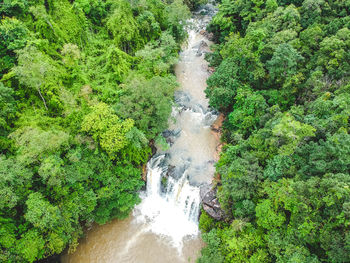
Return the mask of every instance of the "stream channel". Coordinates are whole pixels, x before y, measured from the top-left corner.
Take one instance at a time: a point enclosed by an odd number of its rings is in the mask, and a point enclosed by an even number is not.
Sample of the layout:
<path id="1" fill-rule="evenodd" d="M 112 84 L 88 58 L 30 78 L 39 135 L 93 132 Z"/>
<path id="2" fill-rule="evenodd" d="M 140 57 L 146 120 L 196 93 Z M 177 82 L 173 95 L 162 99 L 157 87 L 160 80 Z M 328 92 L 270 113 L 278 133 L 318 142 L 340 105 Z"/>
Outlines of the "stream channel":
<path id="1" fill-rule="evenodd" d="M 87 232 L 74 253 L 70 254 L 65 254 L 61 257 L 62 263 L 176 263 L 195 262 L 203 245 L 198 227 L 198 219 L 200 211 L 200 187 L 206 186 L 211 183 L 214 172 L 216 149 L 219 143 L 218 138 L 209 127 L 216 120 L 217 114 L 208 108 L 208 102 L 205 96 L 206 80 L 209 76 L 207 63 L 204 58 L 204 53 L 209 50 L 210 42 L 203 33 L 212 16 L 215 12 L 213 5 L 207 4 L 192 17 L 188 32 L 188 40 L 180 55 L 180 59 L 175 68 L 176 76 L 180 86 L 175 95 L 176 104 L 173 108 L 172 116 L 169 120 L 169 130 L 164 131 L 163 135 L 167 140 L 170 146 L 165 152 L 159 149 L 147 164 L 147 182 L 146 191 L 140 193 L 142 202 L 135 207 L 130 217 L 124 220 L 115 220 L 102 226 L 94 225 Z"/>

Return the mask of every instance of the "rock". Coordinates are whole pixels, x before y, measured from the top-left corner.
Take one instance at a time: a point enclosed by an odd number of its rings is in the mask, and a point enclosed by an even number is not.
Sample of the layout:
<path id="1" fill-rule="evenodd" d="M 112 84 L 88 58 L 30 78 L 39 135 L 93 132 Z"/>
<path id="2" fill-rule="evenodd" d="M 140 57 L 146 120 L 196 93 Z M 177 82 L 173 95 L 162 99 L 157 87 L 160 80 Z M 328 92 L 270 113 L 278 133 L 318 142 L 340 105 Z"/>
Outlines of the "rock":
<path id="1" fill-rule="evenodd" d="M 174 144 L 174 139 L 170 137 L 166 138 L 166 140 L 167 144 L 168 143 L 170 147 Z"/>
<path id="2" fill-rule="evenodd" d="M 206 36 L 208 40 L 213 41 L 214 39 L 214 34 L 212 33 L 207 33 L 207 35 Z"/>
<path id="3" fill-rule="evenodd" d="M 180 135 L 182 130 L 180 129 L 182 128 L 178 128 L 174 130 L 173 129 L 172 135 L 175 137 L 179 137 Z"/>
<path id="4" fill-rule="evenodd" d="M 166 193 L 167 191 L 168 180 L 168 176 L 166 175 L 165 175 L 161 177 L 161 185 L 160 183 L 161 192 Z"/>
<path id="5" fill-rule="evenodd" d="M 207 43 L 207 41 L 206 43 L 203 39 L 200 43 L 200 48 L 202 49 L 209 48 L 209 45 Z"/>
<path id="6" fill-rule="evenodd" d="M 204 107 L 200 104 L 193 104 L 191 108 L 191 109 L 193 112 L 206 114 L 206 111 Z"/>
<path id="7" fill-rule="evenodd" d="M 217 189 L 215 188 L 208 190 L 208 188 L 206 188 L 201 191 L 202 208 L 208 213 L 208 215 L 217 220 L 222 220 L 226 218 L 227 217 L 225 213 L 221 208 L 220 204 L 216 195 L 217 191 Z M 205 194 L 203 193 L 206 192 Z"/>
<path id="8" fill-rule="evenodd" d="M 211 74 L 215 72 L 215 68 L 213 67 L 208 67 L 208 72 Z"/>
<path id="9" fill-rule="evenodd" d="M 185 106 L 187 107 L 191 100 L 191 95 L 185 92 L 181 91 L 176 91 L 175 94 L 175 102 L 180 106 Z"/>
<path id="10" fill-rule="evenodd" d="M 166 130 L 162 132 L 162 136 L 165 138 L 167 138 L 171 136 L 172 136 L 172 131 L 168 130 Z"/>
<path id="11" fill-rule="evenodd" d="M 201 51 L 209 48 L 208 44 L 203 40 L 202 40 L 199 45 L 199 51 Z"/>
<path id="12" fill-rule="evenodd" d="M 174 130 L 166 130 L 162 132 L 162 136 L 166 139 L 166 141 L 171 147 L 174 144 L 175 140 L 175 138 L 179 137 L 181 133 L 181 130 L 182 129 L 178 128 Z"/>
<path id="13" fill-rule="evenodd" d="M 221 113 L 217 118 L 214 123 L 210 126 L 212 131 L 219 133 L 221 133 L 222 129 L 221 127 L 222 127 L 223 122 L 225 119 L 224 115 Z"/>
<path id="14" fill-rule="evenodd" d="M 220 141 L 222 130 L 222 126 L 225 119 L 225 116 L 221 113 L 215 121 L 210 127 L 213 132 L 214 137 L 215 137 L 217 142 L 221 142 Z M 220 154 L 224 145 L 223 143 L 218 143 L 218 144 L 216 147 L 214 155 L 214 160 L 218 161 L 220 156 Z"/>
<path id="15" fill-rule="evenodd" d="M 205 184 L 201 186 L 200 189 L 200 195 L 201 201 L 205 196 L 212 188 L 212 186 L 208 184 Z"/>
<path id="16" fill-rule="evenodd" d="M 175 169 L 176 167 L 172 165 L 169 165 L 168 167 L 167 174 L 165 175 L 170 176 L 174 178 L 175 178 Z"/>
<path id="17" fill-rule="evenodd" d="M 142 167 L 142 180 L 146 182 L 147 180 L 147 167 L 145 163 Z"/>
<path id="18" fill-rule="evenodd" d="M 149 145 L 151 149 L 151 153 L 152 152 L 150 159 L 151 158 L 157 153 L 157 148 L 155 146 L 155 142 L 152 138 L 152 140 L 150 140 Z"/>
<path id="19" fill-rule="evenodd" d="M 187 168 L 188 168 L 189 164 L 185 164 L 185 165 L 178 167 L 180 166 L 176 166 L 170 165 L 169 164 L 167 172 L 167 176 L 170 176 L 176 180 L 178 180 L 183 175 Z"/>
<path id="20" fill-rule="evenodd" d="M 213 41 L 214 39 L 214 34 L 210 32 L 210 33 L 205 30 L 201 30 L 199 33 L 207 38 L 209 41 Z"/>
<path id="21" fill-rule="evenodd" d="M 197 51 L 196 56 L 200 56 L 204 53 L 210 52 L 210 50 L 208 45 L 203 39 L 198 46 L 198 50 Z"/>

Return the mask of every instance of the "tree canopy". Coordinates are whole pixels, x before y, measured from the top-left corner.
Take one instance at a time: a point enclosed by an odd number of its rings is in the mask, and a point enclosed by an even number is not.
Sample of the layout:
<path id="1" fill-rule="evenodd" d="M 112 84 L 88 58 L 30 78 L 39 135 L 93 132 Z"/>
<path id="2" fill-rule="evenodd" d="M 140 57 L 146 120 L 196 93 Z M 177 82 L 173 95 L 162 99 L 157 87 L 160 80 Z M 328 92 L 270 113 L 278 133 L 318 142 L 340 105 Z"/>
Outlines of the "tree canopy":
<path id="1" fill-rule="evenodd" d="M 216 44 L 214 52 L 206 57 L 216 71 L 209 77 L 206 93 L 211 106 L 225 113 L 222 141 L 226 142 L 215 170 L 222 180 L 217 183 L 219 201 L 227 216 L 223 221 L 216 221 L 203 212 L 199 223 L 207 244 L 197 262 L 330 262 L 335 263 L 350 262 L 349 167 L 349 86 L 349 5 L 348 1 L 301 0 L 295 1 L 269 0 L 256 1 L 222 0 L 218 12 L 207 28 L 215 35 Z"/>
<path id="2" fill-rule="evenodd" d="M 140 200 L 138 193 L 144 183 L 141 177 L 142 167 L 151 155 L 150 143 L 166 126 L 173 103 L 173 96 L 177 85 L 173 75 L 172 67 L 177 59 L 179 49 L 186 36 L 185 25 L 190 13 L 189 7 L 179 0 L 165 2 L 158 0 L 132 1 L 120 0 L 15 0 L 3 0 L 0 5 L 0 262 L 33 262 L 59 254 L 65 249 L 75 250 L 84 228 L 94 223 L 103 224 L 115 218 L 125 218 Z M 187 1 L 191 8 L 197 5 L 197 1 Z"/>

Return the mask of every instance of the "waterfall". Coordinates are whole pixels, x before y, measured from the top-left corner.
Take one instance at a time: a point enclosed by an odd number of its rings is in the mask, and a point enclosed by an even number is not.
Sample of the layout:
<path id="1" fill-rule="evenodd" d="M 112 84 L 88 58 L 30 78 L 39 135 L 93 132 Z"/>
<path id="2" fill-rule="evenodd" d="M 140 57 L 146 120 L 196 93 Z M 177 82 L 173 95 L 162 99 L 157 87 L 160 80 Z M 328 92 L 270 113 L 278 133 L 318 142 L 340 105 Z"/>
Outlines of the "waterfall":
<path id="1" fill-rule="evenodd" d="M 204 53 L 208 51 L 209 40 L 200 33 L 210 20 L 210 15 L 205 19 L 192 19 L 188 32 L 189 37 L 187 44 L 180 56 L 180 61 L 177 66 L 176 70 L 181 89 L 175 93 L 175 104 L 172 113 L 172 117 L 176 123 L 170 122 L 169 130 L 162 132 L 170 147 L 167 151 L 160 151 L 147 163 L 147 184 L 146 191 L 141 194 L 142 202 L 134 210 L 134 216 L 137 223 L 146 224 L 148 230 L 160 236 L 168 239 L 172 245 L 181 250 L 184 239 L 198 236 L 198 221 L 200 209 L 200 186 L 209 184 L 214 173 L 213 156 L 217 143 L 211 133 L 210 126 L 217 117 L 217 113 L 209 108 L 203 90 L 206 85 L 206 80 L 209 75 L 205 67 Z M 211 6 L 205 8 L 215 11 Z"/>
<path id="2" fill-rule="evenodd" d="M 142 199 L 142 203 L 135 208 L 134 212 L 135 220 L 139 223 L 146 223 L 149 230 L 158 235 L 169 238 L 172 245 L 181 250 L 184 238 L 188 238 L 198 235 L 198 220 L 200 209 L 200 186 L 205 183 L 190 176 L 197 173 L 200 176 L 207 173 L 211 170 L 207 168 L 212 165 L 204 150 L 203 155 L 193 159 L 194 152 L 188 148 L 189 144 L 186 144 L 185 140 L 191 140 L 191 136 L 199 135 L 208 132 L 212 123 L 217 117 L 215 112 L 205 110 L 200 104 L 195 104 L 196 107 L 190 108 L 179 103 L 178 108 L 173 110 L 173 116 L 179 120 L 182 131 L 180 133 L 179 128 L 167 132 L 174 145 L 168 151 L 157 154 L 147 163 L 147 184 L 146 191 L 141 195 Z M 189 127 L 183 127 L 179 119 L 184 118 L 191 121 Z M 181 140 L 181 136 L 185 139 L 177 146 L 177 140 Z"/>

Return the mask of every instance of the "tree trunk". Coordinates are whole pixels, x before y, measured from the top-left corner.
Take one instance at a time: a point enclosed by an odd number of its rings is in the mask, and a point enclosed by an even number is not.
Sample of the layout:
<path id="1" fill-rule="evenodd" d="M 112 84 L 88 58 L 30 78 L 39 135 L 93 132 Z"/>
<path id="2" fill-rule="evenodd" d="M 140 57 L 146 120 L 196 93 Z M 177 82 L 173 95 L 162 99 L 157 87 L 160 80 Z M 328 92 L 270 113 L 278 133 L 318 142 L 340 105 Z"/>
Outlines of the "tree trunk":
<path id="1" fill-rule="evenodd" d="M 37 89 L 40 96 L 43 101 L 45 107 L 48 112 L 48 108 L 45 100 L 40 90 L 40 87 L 37 88 L 39 89 Z"/>

